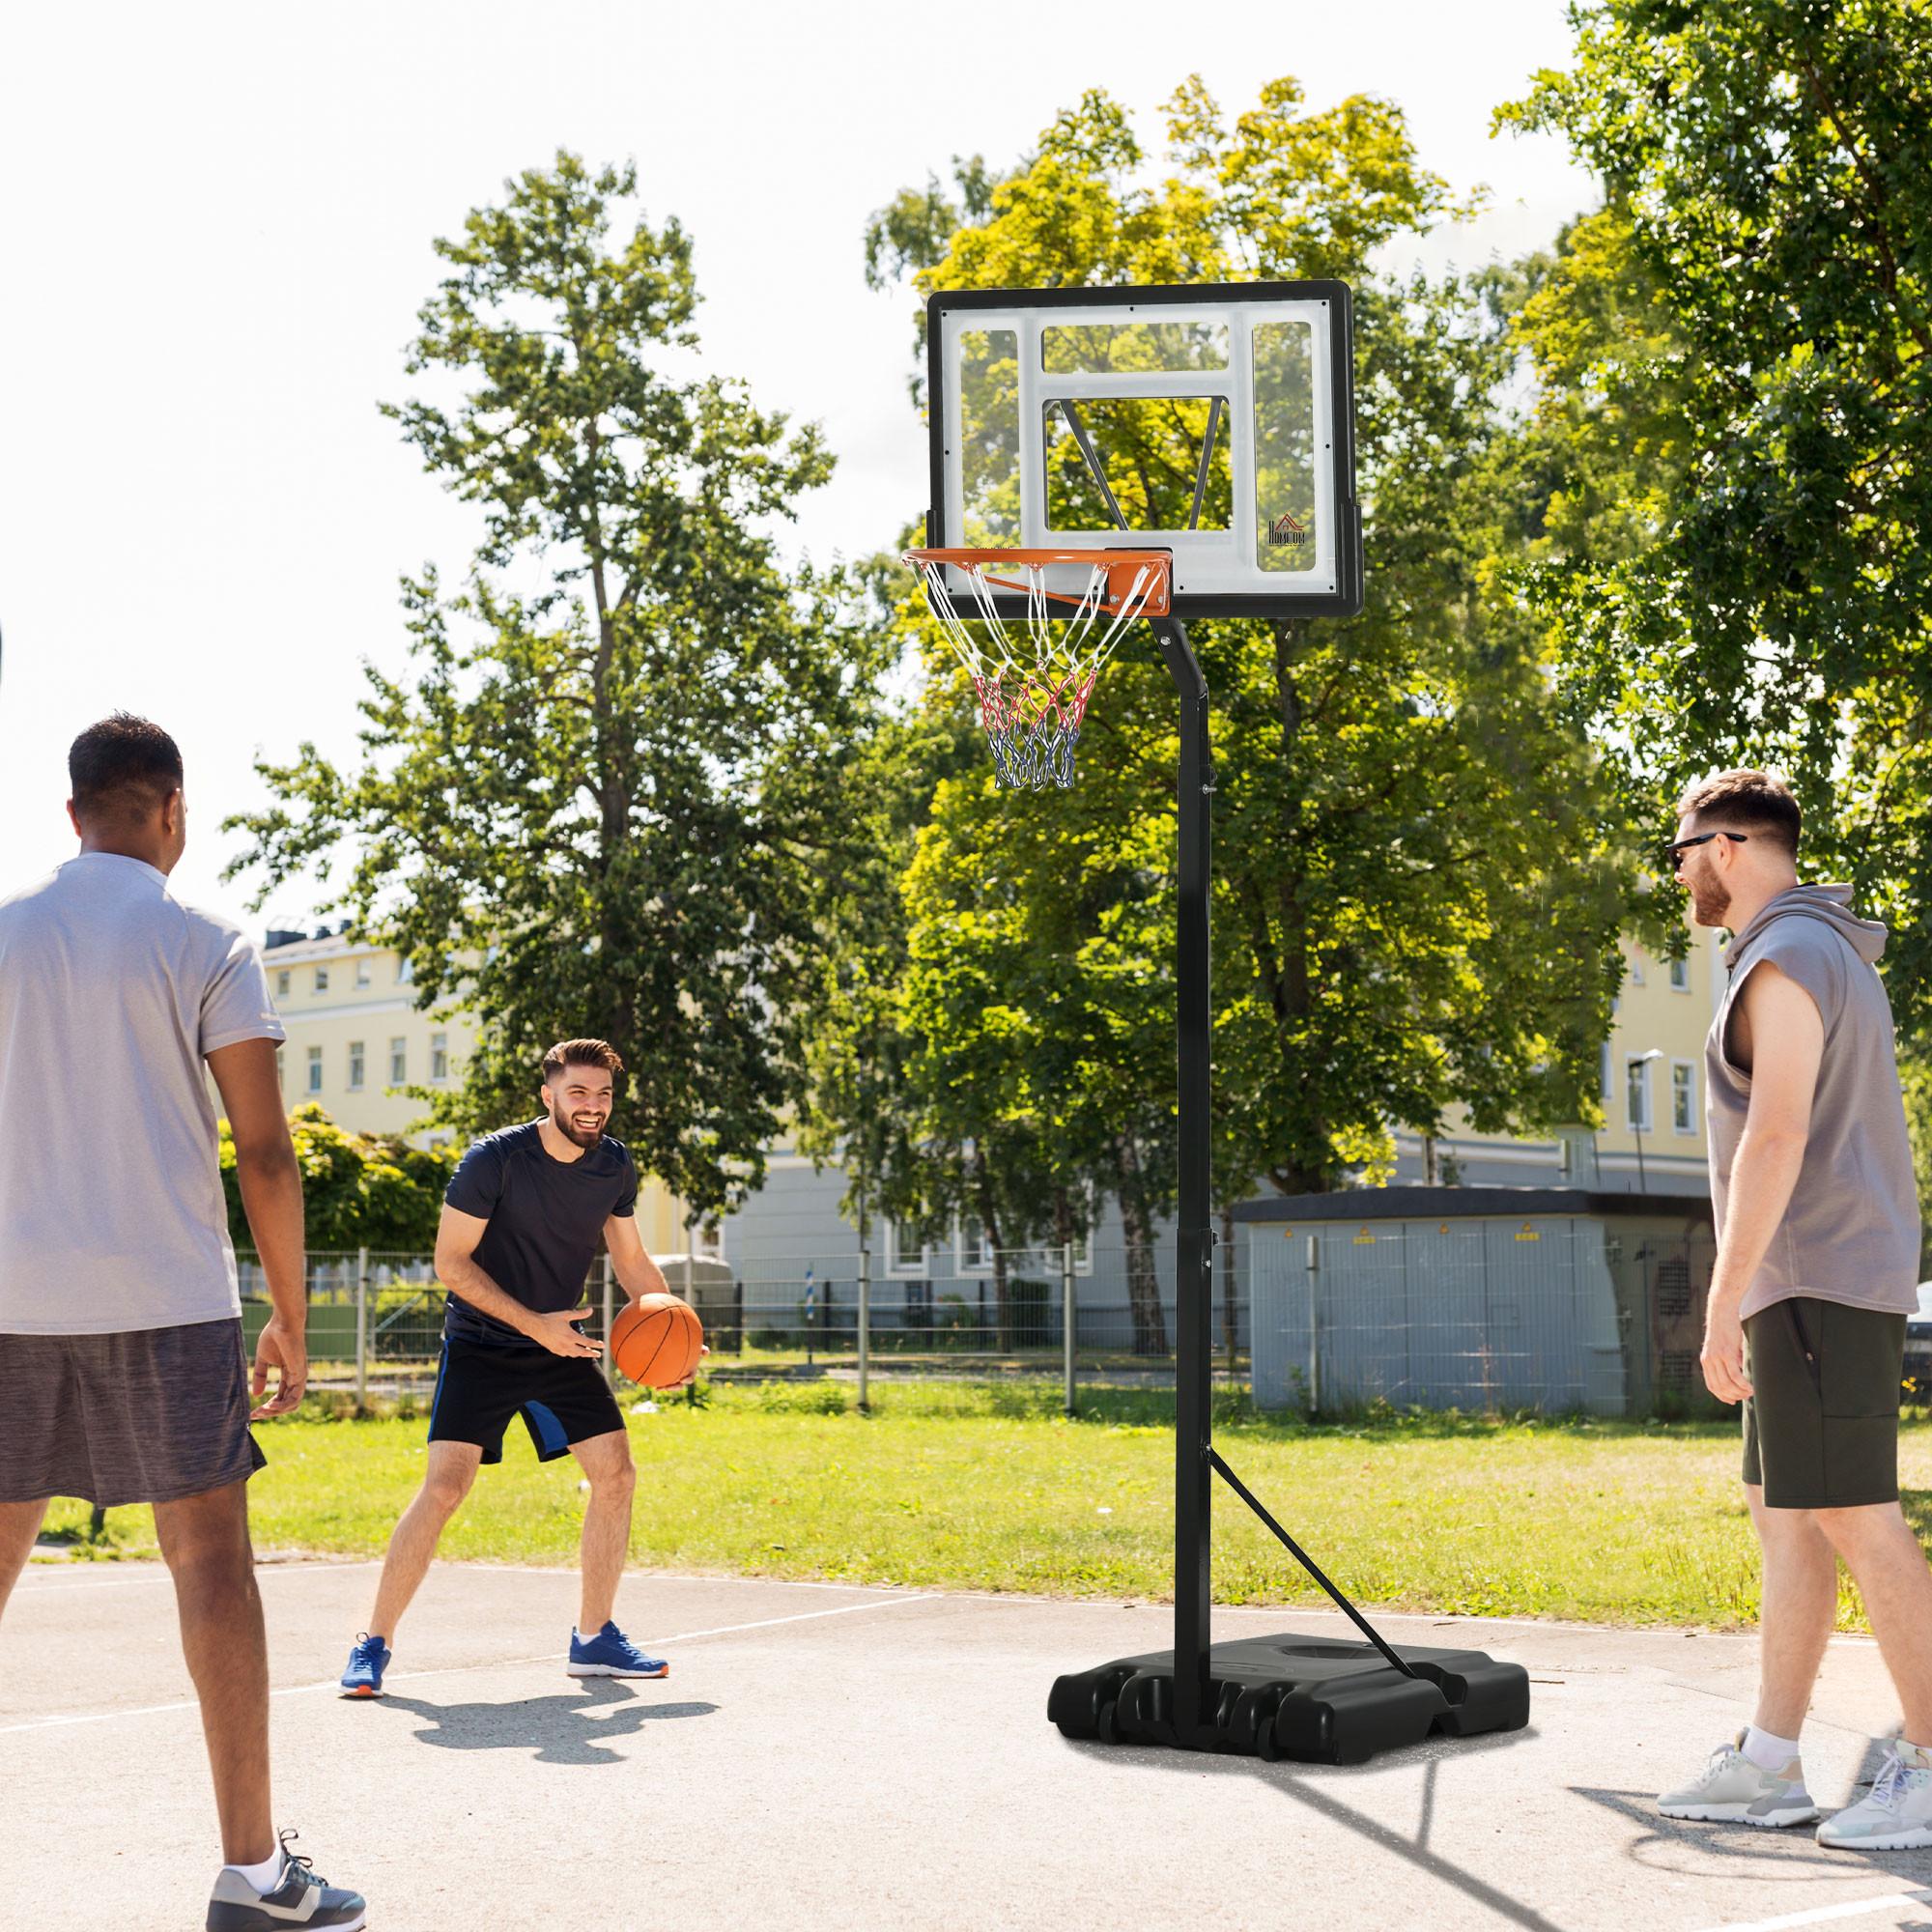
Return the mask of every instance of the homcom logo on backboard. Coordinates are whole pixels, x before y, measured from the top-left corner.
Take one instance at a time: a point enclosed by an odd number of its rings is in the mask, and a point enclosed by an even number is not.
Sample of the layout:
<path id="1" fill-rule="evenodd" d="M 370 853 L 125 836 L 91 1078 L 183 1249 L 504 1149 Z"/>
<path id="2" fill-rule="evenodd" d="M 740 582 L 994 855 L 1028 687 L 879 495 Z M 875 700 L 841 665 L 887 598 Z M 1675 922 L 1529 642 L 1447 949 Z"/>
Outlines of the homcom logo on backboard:
<path id="1" fill-rule="evenodd" d="M 1305 545 L 1308 539 L 1308 527 L 1291 513 L 1285 512 L 1267 526 L 1267 542 L 1271 545 L 1281 545 L 1298 547 Z"/>

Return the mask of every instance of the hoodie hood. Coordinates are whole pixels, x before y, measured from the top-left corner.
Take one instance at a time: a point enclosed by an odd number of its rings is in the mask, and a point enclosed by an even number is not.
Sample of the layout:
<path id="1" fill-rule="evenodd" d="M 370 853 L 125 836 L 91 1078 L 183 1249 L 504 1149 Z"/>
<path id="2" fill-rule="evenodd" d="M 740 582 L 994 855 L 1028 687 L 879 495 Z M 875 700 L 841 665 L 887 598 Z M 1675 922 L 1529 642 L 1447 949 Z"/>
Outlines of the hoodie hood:
<path id="1" fill-rule="evenodd" d="M 1773 922 L 1783 918 L 1800 917 L 1819 920 L 1835 929 L 1866 964 L 1874 964 L 1883 952 L 1889 930 L 1884 923 L 1858 916 L 1850 910 L 1853 888 L 1847 883 L 1794 886 L 1771 900 L 1733 941 L 1725 953 L 1726 970 L 1733 972 L 1751 945 Z"/>

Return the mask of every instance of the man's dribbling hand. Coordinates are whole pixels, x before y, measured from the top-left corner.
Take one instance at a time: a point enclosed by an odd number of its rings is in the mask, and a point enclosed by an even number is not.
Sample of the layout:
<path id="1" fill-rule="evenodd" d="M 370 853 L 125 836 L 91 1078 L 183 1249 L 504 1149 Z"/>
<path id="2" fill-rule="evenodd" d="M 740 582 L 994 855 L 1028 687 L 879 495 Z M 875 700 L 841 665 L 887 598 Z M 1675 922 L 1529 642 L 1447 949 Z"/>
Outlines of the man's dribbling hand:
<path id="1" fill-rule="evenodd" d="M 592 1311 L 587 1303 L 575 1309 L 539 1315 L 528 1332 L 546 1350 L 560 1356 L 598 1358 L 603 1354 L 603 1344 L 584 1336 L 573 1325 L 588 1318 Z"/>
<path id="2" fill-rule="evenodd" d="M 250 1421 L 273 1418 L 288 1413 L 299 1406 L 306 1388 L 308 1364 L 305 1335 L 284 1323 L 278 1316 L 270 1318 L 259 1338 L 252 1370 L 250 1391 L 255 1406 L 251 1410 Z M 276 1372 L 278 1378 L 275 1394 L 265 1402 L 270 1369 Z"/>
<path id="3" fill-rule="evenodd" d="M 1720 1402 L 1733 1405 L 1752 1395 L 1752 1388 L 1746 1376 L 1744 1336 L 1741 1321 L 1733 1307 L 1713 1302 L 1709 1307 L 1700 1363 L 1708 1390 Z"/>
<path id="4" fill-rule="evenodd" d="M 668 1385 L 662 1392 L 667 1394 L 689 1388 L 695 1382 L 702 1357 L 708 1355 L 711 1351 L 708 1346 L 700 1344 L 699 1363 L 695 1363 L 691 1371 L 677 1382 Z"/>

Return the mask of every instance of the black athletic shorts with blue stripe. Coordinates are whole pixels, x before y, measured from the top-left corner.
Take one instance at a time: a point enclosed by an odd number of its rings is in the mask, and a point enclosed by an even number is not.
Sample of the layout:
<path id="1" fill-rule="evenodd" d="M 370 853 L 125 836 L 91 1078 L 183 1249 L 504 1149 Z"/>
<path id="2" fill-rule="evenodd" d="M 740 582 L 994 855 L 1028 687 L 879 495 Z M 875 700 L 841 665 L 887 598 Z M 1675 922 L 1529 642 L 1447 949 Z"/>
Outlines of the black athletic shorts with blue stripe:
<path id="1" fill-rule="evenodd" d="M 503 1435 L 512 1417 L 521 1414 L 541 1462 L 564 1456 L 574 1443 L 624 1429 L 623 1417 L 595 1359 L 558 1355 L 539 1347 L 515 1349 L 444 1338 L 428 1438 L 479 1445 L 485 1464 L 501 1462 Z"/>

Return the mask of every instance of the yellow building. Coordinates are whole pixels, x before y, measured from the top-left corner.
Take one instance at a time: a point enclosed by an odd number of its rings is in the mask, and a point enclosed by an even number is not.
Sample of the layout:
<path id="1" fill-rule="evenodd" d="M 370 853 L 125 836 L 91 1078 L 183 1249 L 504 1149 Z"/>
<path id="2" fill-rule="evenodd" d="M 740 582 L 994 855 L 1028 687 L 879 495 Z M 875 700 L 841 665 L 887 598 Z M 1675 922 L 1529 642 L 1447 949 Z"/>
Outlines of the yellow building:
<path id="1" fill-rule="evenodd" d="M 1628 941 L 1624 942 L 1625 980 L 1614 1008 L 1611 1036 L 1600 1047 L 1599 1077 L 1604 1126 L 1543 1141 L 1475 1133 L 1456 1109 L 1433 1148 L 1412 1134 L 1398 1135 L 1399 1180 L 1458 1179 L 1465 1183 L 1577 1184 L 1615 1191 L 1704 1194 L 1707 1189 L 1703 1041 L 1726 983 L 1722 946 L 1716 930 L 1693 928 L 1686 959 L 1657 959 Z"/>
<path id="2" fill-rule="evenodd" d="M 271 928 L 263 953 L 270 991 L 288 1037 L 278 1055 L 285 1106 L 319 1105 L 339 1124 L 357 1133 L 404 1137 L 428 1148 L 451 1143 L 455 1131 L 428 1122 L 428 1105 L 406 1089 L 456 1090 L 476 1034 L 467 1013 L 434 1014 L 418 1006 L 407 961 L 393 950 L 351 941 L 345 932 L 322 930 L 309 935 Z M 684 1208 L 656 1179 L 645 1178 L 636 1209 L 646 1250 L 661 1258 L 687 1249 Z M 537 1115 L 538 1070 L 532 1068 L 528 1119 Z M 612 1129 L 622 1139 L 621 1098 Z"/>

